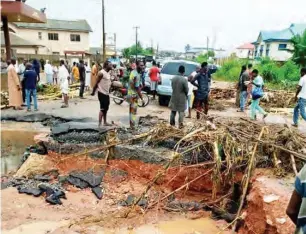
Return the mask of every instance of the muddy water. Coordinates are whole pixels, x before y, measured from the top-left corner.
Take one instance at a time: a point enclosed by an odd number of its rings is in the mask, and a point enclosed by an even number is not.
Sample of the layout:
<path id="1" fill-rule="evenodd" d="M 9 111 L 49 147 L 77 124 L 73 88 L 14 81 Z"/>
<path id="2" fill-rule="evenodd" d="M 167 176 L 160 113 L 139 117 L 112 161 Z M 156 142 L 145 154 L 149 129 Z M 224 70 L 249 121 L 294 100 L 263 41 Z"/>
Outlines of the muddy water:
<path id="1" fill-rule="evenodd" d="M 183 219 L 179 219 L 171 221 L 163 221 L 156 224 L 148 224 L 135 228 L 106 229 L 102 227 L 87 227 L 92 231 L 101 234 L 214 234 L 219 233 L 225 234 L 230 232 L 226 231 L 223 232 L 221 228 L 216 227 L 216 222 L 208 218 L 201 218 L 196 220 Z M 60 227 L 67 226 L 67 222 L 38 221 L 40 222 L 33 222 L 29 224 L 24 224 L 10 230 L 2 230 L 4 234 L 39 233 L 47 233 L 55 231 L 60 228 L 62 232 L 56 232 L 59 233 L 66 233 L 65 230 L 67 230 Z"/>
<path id="2" fill-rule="evenodd" d="M 49 132 L 49 128 L 46 128 L 39 123 L 29 123 L 7 122 L 2 122 L 1 125 L 1 175 L 7 174 L 10 171 L 16 170 L 19 165 L 24 152 L 26 147 L 34 144 L 34 136 L 40 133 L 45 132 Z"/>

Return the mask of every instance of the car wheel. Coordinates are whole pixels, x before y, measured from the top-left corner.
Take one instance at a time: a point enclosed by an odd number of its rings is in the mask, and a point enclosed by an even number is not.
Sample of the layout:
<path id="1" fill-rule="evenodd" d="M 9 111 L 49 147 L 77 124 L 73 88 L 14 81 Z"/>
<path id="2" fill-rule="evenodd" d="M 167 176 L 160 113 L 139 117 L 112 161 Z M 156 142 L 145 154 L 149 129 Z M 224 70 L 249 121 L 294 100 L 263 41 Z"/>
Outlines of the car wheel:
<path id="1" fill-rule="evenodd" d="M 168 106 L 170 99 L 168 97 L 160 95 L 159 98 L 159 105 L 162 106 Z"/>

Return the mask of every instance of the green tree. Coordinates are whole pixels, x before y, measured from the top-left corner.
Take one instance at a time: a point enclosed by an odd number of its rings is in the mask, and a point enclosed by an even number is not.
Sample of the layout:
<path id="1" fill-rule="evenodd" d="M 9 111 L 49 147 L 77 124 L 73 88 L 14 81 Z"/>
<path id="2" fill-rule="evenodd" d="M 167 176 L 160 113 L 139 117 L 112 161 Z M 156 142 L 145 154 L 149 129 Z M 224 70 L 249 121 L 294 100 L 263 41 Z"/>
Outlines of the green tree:
<path id="1" fill-rule="evenodd" d="M 214 51 L 208 51 L 207 53 L 199 55 L 195 60 L 197 61 L 195 62 L 202 63 L 208 60 L 210 56 L 211 57 L 214 57 L 215 55 Z"/>
<path id="2" fill-rule="evenodd" d="M 291 51 L 293 53 L 292 60 L 298 65 L 304 67 L 306 66 L 306 29 L 302 35 L 299 35 L 299 34 L 293 37 L 291 41 L 293 44 L 294 49 L 292 50 L 288 50 Z"/>
<path id="3" fill-rule="evenodd" d="M 130 48 L 128 47 L 129 48 L 125 48 L 122 50 L 122 54 L 124 58 L 129 58 L 131 54 L 130 52 Z"/>

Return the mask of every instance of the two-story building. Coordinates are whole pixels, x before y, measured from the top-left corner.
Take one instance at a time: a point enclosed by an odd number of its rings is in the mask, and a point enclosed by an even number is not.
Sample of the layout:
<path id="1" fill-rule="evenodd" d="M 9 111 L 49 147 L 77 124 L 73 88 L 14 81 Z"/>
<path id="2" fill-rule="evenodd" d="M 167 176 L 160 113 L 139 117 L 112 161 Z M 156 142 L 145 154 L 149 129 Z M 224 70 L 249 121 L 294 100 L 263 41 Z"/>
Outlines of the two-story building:
<path id="1" fill-rule="evenodd" d="M 291 42 L 292 37 L 298 34 L 302 35 L 306 29 L 306 24 L 291 24 L 289 28 L 277 31 L 262 31 L 260 32 L 256 42 L 253 42 L 254 46 L 255 44 L 254 58 L 262 58 L 267 57 L 273 60 L 278 61 L 286 61 L 291 58 L 292 54 L 287 50 L 293 49 L 293 46 Z"/>
<path id="2" fill-rule="evenodd" d="M 64 56 L 69 55 L 82 56 L 89 53 L 89 33 L 93 31 L 90 26 L 86 20 L 64 20 L 48 19 L 46 23 L 10 23 L 9 25 L 10 31 L 14 33 L 19 37 L 24 39 L 30 42 L 36 42 L 32 44 L 40 46 L 28 47 L 20 47 L 16 48 L 16 54 L 28 54 L 51 55 L 57 55 Z"/>

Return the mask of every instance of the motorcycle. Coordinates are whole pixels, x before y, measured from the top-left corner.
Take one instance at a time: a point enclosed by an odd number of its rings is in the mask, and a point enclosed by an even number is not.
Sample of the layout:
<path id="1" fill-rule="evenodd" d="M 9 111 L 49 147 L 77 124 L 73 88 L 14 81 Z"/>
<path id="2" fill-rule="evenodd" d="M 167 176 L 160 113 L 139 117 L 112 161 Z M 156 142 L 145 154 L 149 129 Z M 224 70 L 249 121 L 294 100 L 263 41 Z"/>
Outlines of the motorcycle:
<path id="1" fill-rule="evenodd" d="M 122 86 L 122 83 L 120 86 L 118 82 L 113 82 L 111 87 L 111 91 L 113 91 L 113 97 L 112 97 L 114 102 L 118 105 L 120 105 L 126 100 L 128 89 Z M 143 91 L 141 91 L 143 99 L 143 100 L 138 102 L 138 106 L 140 107 L 144 107 L 148 105 L 149 103 L 149 97 L 147 93 Z"/>

